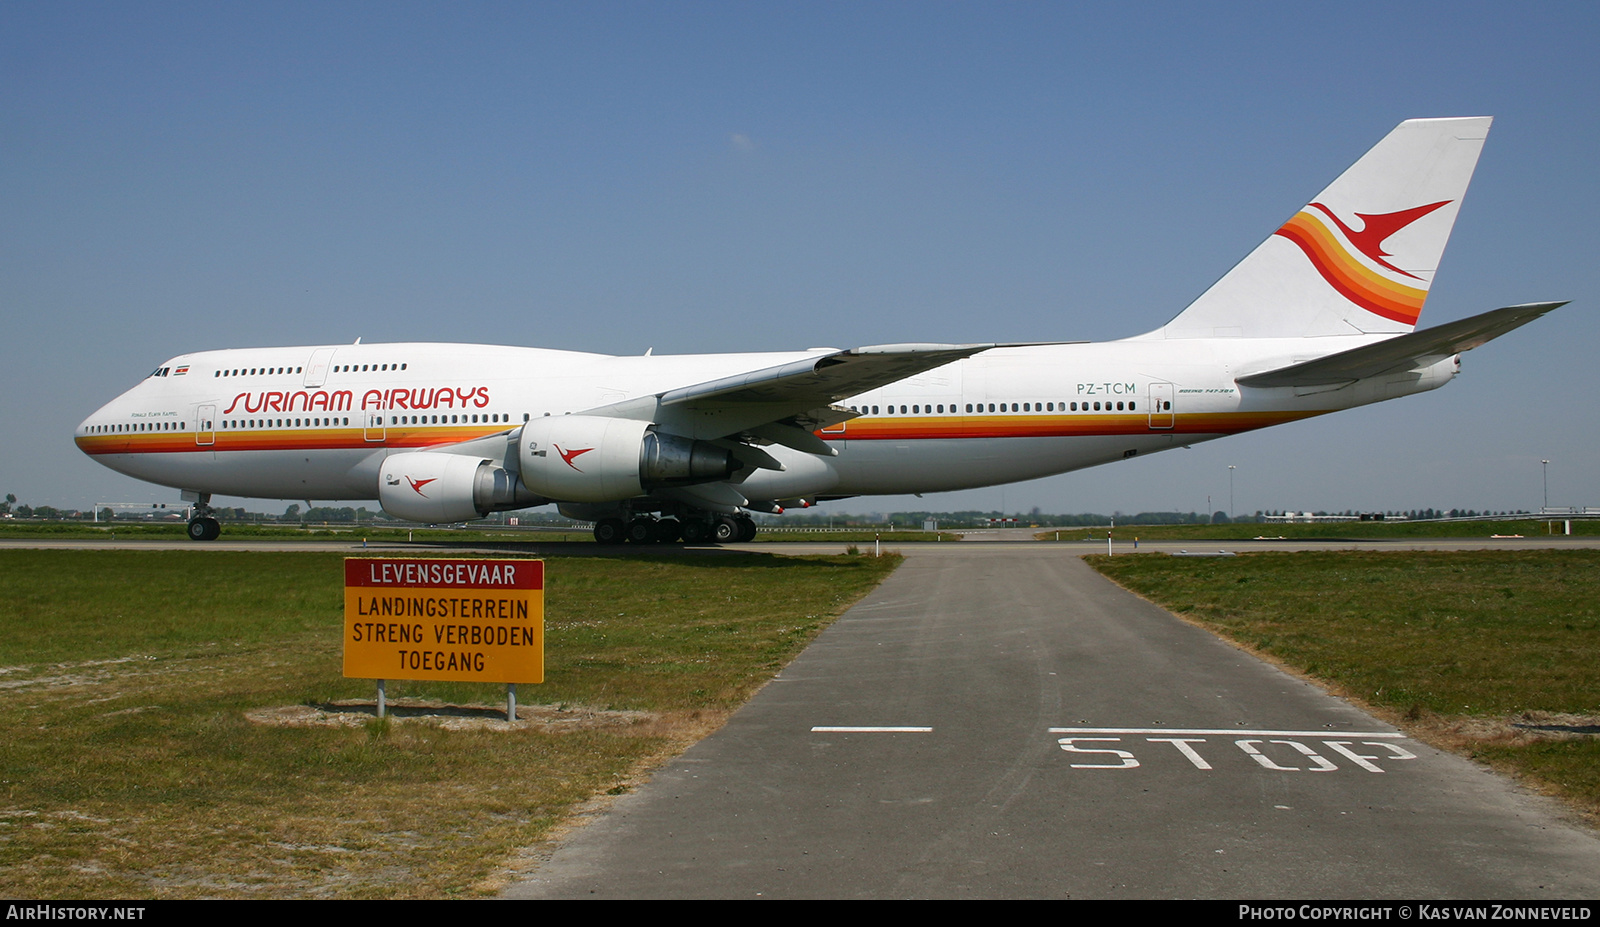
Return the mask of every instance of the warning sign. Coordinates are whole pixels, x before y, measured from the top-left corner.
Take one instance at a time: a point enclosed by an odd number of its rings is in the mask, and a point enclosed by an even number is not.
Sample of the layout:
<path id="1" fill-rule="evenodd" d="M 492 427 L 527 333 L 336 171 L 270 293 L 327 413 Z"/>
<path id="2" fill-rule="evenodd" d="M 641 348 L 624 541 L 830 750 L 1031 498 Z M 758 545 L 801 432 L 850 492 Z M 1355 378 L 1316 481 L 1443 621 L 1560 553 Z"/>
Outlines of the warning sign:
<path id="1" fill-rule="evenodd" d="M 351 559 L 345 560 L 344 676 L 355 678 L 527 683 L 544 681 L 544 561 L 535 560 Z"/>

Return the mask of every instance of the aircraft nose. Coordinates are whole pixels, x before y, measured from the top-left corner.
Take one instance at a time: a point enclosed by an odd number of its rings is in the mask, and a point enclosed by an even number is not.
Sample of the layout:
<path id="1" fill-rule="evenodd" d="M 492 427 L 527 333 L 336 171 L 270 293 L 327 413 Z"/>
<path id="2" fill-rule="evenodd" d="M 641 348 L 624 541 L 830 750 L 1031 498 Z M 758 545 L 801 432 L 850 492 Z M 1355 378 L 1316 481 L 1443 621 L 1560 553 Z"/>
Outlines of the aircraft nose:
<path id="1" fill-rule="evenodd" d="M 98 443 L 103 443 L 103 436 L 113 433 L 115 416 L 114 409 L 116 401 L 104 405 L 88 416 L 75 428 L 74 439 L 75 443 L 83 452 L 91 454 Z"/>
<path id="2" fill-rule="evenodd" d="M 79 449 L 87 452 L 88 439 L 93 435 L 96 425 L 103 420 L 101 416 L 101 409 L 85 419 L 76 427 L 74 434 L 74 440 Z"/>

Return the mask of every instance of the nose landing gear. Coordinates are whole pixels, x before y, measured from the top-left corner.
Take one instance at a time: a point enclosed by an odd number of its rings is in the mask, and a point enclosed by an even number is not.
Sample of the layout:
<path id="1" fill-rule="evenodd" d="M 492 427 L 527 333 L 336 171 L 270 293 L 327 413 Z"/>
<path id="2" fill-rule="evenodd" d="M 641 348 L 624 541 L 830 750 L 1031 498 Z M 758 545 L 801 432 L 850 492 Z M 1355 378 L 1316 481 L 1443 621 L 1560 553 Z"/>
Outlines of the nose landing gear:
<path id="1" fill-rule="evenodd" d="M 217 519 L 210 517 L 198 517 L 188 521 L 187 532 L 189 539 L 197 541 L 209 541 L 217 539 L 220 535 L 220 524 Z"/>
<path id="2" fill-rule="evenodd" d="M 187 525 L 187 536 L 193 541 L 210 541 L 218 539 L 221 532 L 219 521 L 213 516 L 214 509 L 209 505 L 210 493 L 199 494 L 193 506 L 193 515 Z"/>

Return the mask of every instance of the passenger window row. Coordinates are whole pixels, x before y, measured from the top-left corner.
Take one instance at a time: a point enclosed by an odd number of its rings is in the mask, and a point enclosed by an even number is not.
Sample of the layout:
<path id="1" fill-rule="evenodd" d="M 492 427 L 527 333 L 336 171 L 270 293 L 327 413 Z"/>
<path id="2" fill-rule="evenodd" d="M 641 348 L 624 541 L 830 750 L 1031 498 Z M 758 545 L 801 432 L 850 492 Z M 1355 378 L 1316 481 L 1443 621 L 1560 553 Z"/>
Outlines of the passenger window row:
<path id="1" fill-rule="evenodd" d="M 467 424 L 490 423 L 507 423 L 511 420 L 509 414 L 492 413 L 485 415 L 476 414 L 468 415 L 412 415 L 390 416 L 389 424 Z"/>
<path id="2" fill-rule="evenodd" d="M 85 434 L 141 433 L 150 432 L 165 432 L 182 431 L 186 429 L 186 423 L 180 421 L 116 424 L 87 426 Z"/>
<path id="3" fill-rule="evenodd" d="M 324 418 L 265 419 L 225 420 L 222 424 L 223 430 L 248 430 L 260 428 L 315 427 L 329 427 L 348 426 L 350 420 L 346 417 Z"/>
<path id="4" fill-rule="evenodd" d="M 330 427 L 349 426 L 350 420 L 346 417 L 326 418 L 262 419 L 228 420 L 223 423 L 223 429 L 244 430 L 259 428 L 310 427 Z M 389 425 L 420 424 L 475 424 L 508 423 L 512 420 L 510 414 L 492 413 L 488 414 L 478 414 L 389 416 Z"/>
<path id="5" fill-rule="evenodd" d="M 286 367 L 239 368 L 214 371 L 213 377 L 234 377 L 268 375 L 290 375 L 302 373 L 303 367 Z"/>
<path id="6" fill-rule="evenodd" d="M 226 369 L 214 371 L 213 377 L 233 377 L 271 375 L 297 375 L 303 372 L 303 366 L 283 366 L 279 367 L 259 367 Z M 408 363 L 385 363 L 383 364 L 357 364 L 337 365 L 330 369 L 332 373 L 375 372 L 390 372 L 408 370 Z M 160 368 L 151 376 L 165 376 L 167 368 Z"/>
<path id="7" fill-rule="evenodd" d="M 1048 402 L 996 403 L 965 403 L 965 412 L 971 414 L 990 412 L 1124 411 L 1137 411 L 1137 401 L 1108 401 Z M 890 404 L 885 406 L 873 405 L 851 406 L 851 411 L 869 415 L 888 414 L 946 414 L 947 404 L 926 404 L 898 405 Z M 958 412 L 958 404 L 948 404 L 948 413 L 953 414 Z"/>
<path id="8" fill-rule="evenodd" d="M 349 417 L 318 417 L 314 418 L 291 418 L 224 420 L 221 424 L 222 430 L 246 430 L 270 428 L 317 427 L 349 427 Z M 507 413 L 478 414 L 390 416 L 389 424 L 509 424 L 513 417 Z M 163 422 L 112 424 L 86 426 L 85 434 L 105 434 L 185 431 L 188 423 L 181 421 Z"/>

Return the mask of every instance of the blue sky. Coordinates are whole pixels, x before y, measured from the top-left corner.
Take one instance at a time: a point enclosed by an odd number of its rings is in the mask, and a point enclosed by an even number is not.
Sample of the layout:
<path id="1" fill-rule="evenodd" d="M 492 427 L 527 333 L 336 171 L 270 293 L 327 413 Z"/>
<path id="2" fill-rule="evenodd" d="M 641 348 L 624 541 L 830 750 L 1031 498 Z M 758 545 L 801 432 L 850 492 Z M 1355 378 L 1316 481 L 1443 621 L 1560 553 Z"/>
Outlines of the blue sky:
<path id="1" fill-rule="evenodd" d="M 1600 505 L 1600 431 L 1591 366 L 1599 335 L 1595 217 L 1600 201 L 1600 9 L 1591 4 L 1178 4 L 953 3 L 77 4 L 11 2 L 0 7 L 0 297 L 8 351 L 0 382 L 9 437 L 0 444 L 0 489 L 33 504 L 176 500 L 176 494 L 101 469 L 71 446 L 72 427 L 174 353 L 231 346 L 427 340 L 494 342 L 619 353 L 770 350 L 907 341 L 1107 340 L 1161 326 L 1404 117 L 1494 114 L 1494 126 L 1423 317 L 1424 326 L 1527 300 L 1574 299 L 1574 305 L 1464 357 L 1464 375 L 1437 392 L 1044 481 L 922 499 L 853 500 L 839 510 L 994 508 L 1099 511 L 1225 508 L 1232 463 L 1236 508 L 1534 508 L 1542 502 L 1541 459 L 1548 459 L 1551 503 Z"/>

